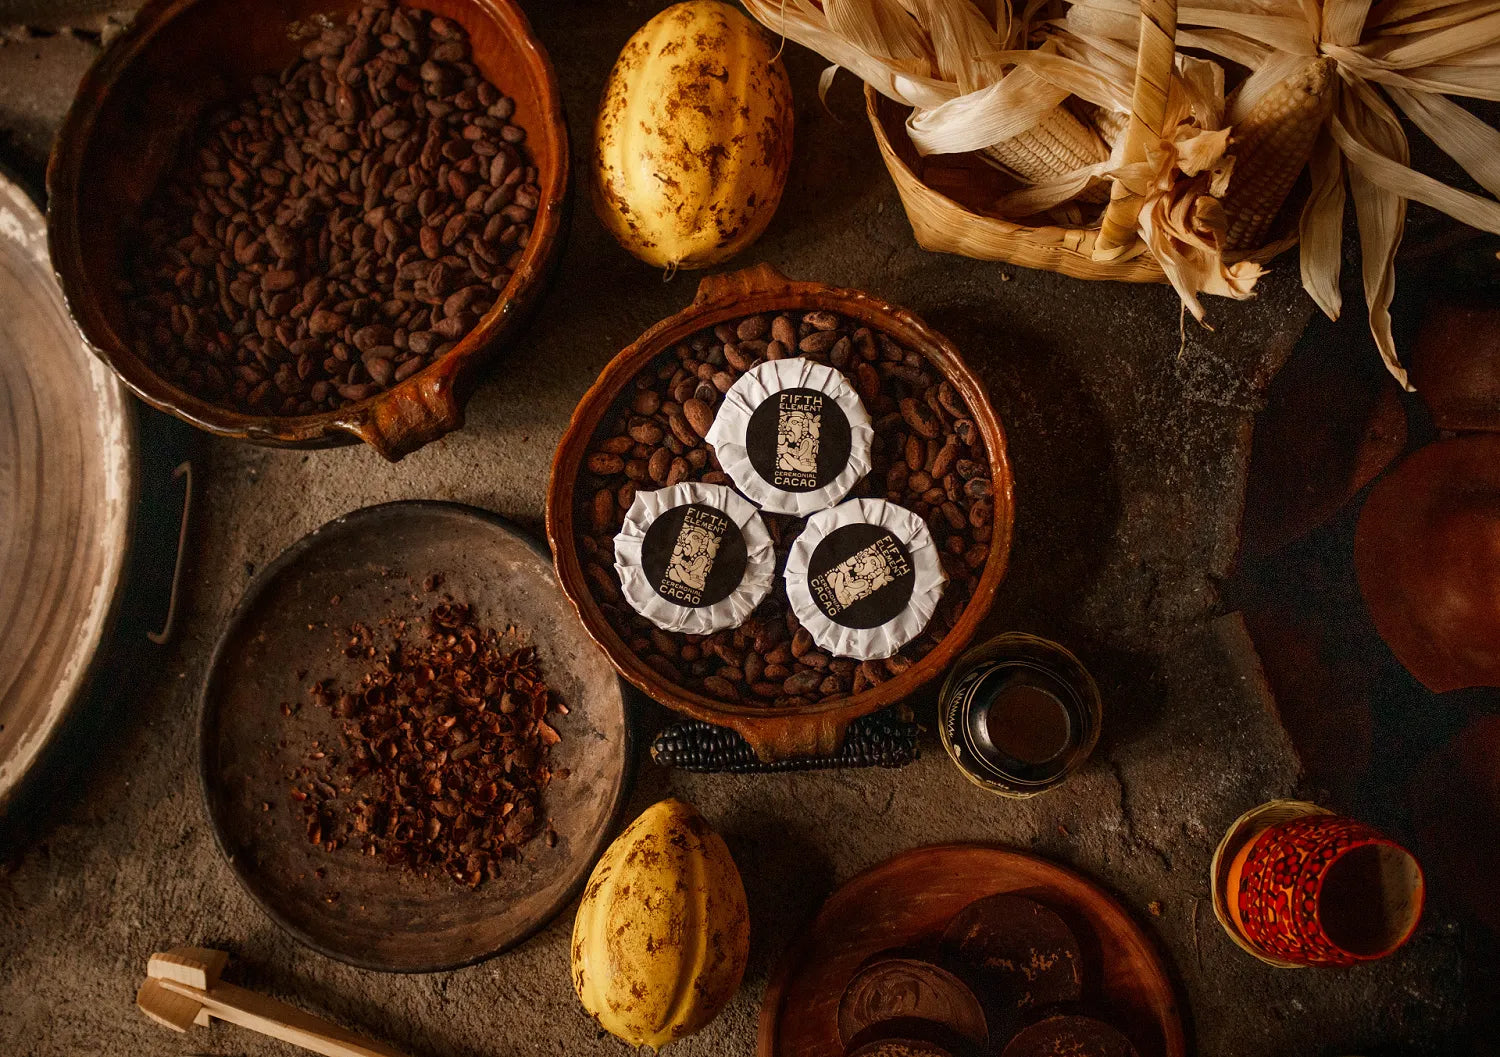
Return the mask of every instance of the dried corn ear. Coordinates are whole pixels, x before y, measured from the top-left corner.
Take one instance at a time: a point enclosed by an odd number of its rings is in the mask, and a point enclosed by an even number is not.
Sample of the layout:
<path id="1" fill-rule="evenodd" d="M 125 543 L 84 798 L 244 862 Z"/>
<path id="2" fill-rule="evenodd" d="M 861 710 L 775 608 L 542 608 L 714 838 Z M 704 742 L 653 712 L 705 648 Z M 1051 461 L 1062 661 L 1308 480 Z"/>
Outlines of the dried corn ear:
<path id="1" fill-rule="evenodd" d="M 1226 249 L 1250 249 L 1260 246 L 1298 177 L 1308 161 L 1319 132 L 1331 112 L 1336 97 L 1337 63 L 1331 58 L 1312 59 L 1304 69 L 1269 90 L 1233 128 L 1230 152 L 1235 162 L 1224 202 L 1227 224 Z"/>
<path id="2" fill-rule="evenodd" d="M 1112 149 L 1125 134 L 1129 126 L 1130 116 L 1128 112 L 1114 110 L 1096 106 L 1089 115 L 1089 120 L 1108 147 Z"/>
<path id="3" fill-rule="evenodd" d="M 1085 125 L 1065 106 L 1059 105 L 1050 112 L 1032 129 L 986 148 L 981 152 L 987 159 L 1028 185 L 1045 183 L 1083 167 L 1107 160 L 1109 151 L 1097 133 Z"/>

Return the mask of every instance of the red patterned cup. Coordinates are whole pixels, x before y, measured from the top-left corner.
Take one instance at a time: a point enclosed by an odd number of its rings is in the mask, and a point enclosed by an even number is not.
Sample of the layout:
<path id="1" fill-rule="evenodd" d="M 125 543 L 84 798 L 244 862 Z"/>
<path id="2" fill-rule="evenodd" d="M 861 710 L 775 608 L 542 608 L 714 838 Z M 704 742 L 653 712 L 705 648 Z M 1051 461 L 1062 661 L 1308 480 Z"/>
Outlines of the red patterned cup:
<path id="1" fill-rule="evenodd" d="M 1227 900 L 1234 924 L 1250 945 L 1271 958 L 1310 966 L 1346 966 L 1387 956 L 1407 941 L 1417 926 L 1424 902 L 1425 884 L 1420 866 L 1409 852 L 1366 824 L 1333 814 L 1306 815 L 1271 826 L 1246 844 L 1230 866 Z"/>

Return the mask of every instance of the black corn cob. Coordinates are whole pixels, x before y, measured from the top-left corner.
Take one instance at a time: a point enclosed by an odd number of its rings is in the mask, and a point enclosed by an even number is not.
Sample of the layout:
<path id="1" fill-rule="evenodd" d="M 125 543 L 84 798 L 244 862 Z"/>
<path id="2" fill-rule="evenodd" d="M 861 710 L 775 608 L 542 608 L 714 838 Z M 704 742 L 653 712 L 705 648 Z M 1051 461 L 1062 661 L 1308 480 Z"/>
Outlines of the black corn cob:
<path id="1" fill-rule="evenodd" d="M 765 773 L 834 768 L 876 766 L 894 768 L 913 762 L 920 755 L 917 741 L 920 728 L 916 723 L 900 717 L 894 709 L 887 709 L 851 721 L 839 752 L 829 756 L 800 757 L 768 763 L 761 761 L 752 748 L 737 732 L 702 721 L 685 721 L 666 728 L 654 740 L 651 752 L 654 763 L 697 772 L 730 773 Z"/>

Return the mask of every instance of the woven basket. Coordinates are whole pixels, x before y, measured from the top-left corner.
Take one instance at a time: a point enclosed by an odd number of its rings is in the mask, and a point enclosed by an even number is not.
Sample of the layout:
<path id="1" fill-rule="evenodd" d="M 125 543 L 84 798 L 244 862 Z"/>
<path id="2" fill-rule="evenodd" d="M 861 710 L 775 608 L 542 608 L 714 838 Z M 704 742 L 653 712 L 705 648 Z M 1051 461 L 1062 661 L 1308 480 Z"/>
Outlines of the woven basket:
<path id="1" fill-rule="evenodd" d="M 918 243 L 927 249 L 1056 272 L 1083 279 L 1164 283 L 1166 276 L 1135 230 L 1142 200 L 1115 181 L 1098 227 L 1031 226 L 974 211 L 1014 187 L 994 168 L 974 155 L 918 155 L 904 128 L 909 110 L 866 86 L 867 111 L 882 157 L 895 182 Z M 1124 149 L 1126 162 L 1144 160 L 1148 144 L 1160 141 L 1167 100 L 1166 93 L 1175 64 L 1176 0 L 1142 0 L 1140 38 L 1131 116 Z M 1230 262 L 1247 259 L 1263 263 L 1297 243 L 1296 228 L 1255 251 L 1225 255 Z"/>

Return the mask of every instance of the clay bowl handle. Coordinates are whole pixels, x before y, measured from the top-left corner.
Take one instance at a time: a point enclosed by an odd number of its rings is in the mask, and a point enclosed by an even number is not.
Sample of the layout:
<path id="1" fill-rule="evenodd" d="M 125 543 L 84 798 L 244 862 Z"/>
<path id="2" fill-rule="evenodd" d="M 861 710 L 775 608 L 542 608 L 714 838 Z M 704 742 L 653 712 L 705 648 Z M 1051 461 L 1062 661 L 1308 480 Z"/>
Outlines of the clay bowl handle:
<path id="1" fill-rule="evenodd" d="M 409 380 L 353 408 L 353 413 L 336 421 L 336 426 L 366 442 L 387 460 L 396 461 L 426 444 L 461 427 L 464 416 L 459 390 L 457 364 L 450 358 L 445 358 Z"/>
<path id="2" fill-rule="evenodd" d="M 750 296 L 787 290 L 797 284 L 769 263 L 761 263 L 756 265 L 731 272 L 707 276 L 700 281 L 693 303 L 694 308 L 717 303 L 733 303 Z"/>
<path id="3" fill-rule="evenodd" d="M 722 712 L 712 718 L 712 722 L 735 729 L 751 746 L 760 760 L 768 762 L 803 757 L 823 757 L 835 755 L 841 747 L 851 716 L 836 708 L 818 712 L 797 714 L 748 715 Z"/>

